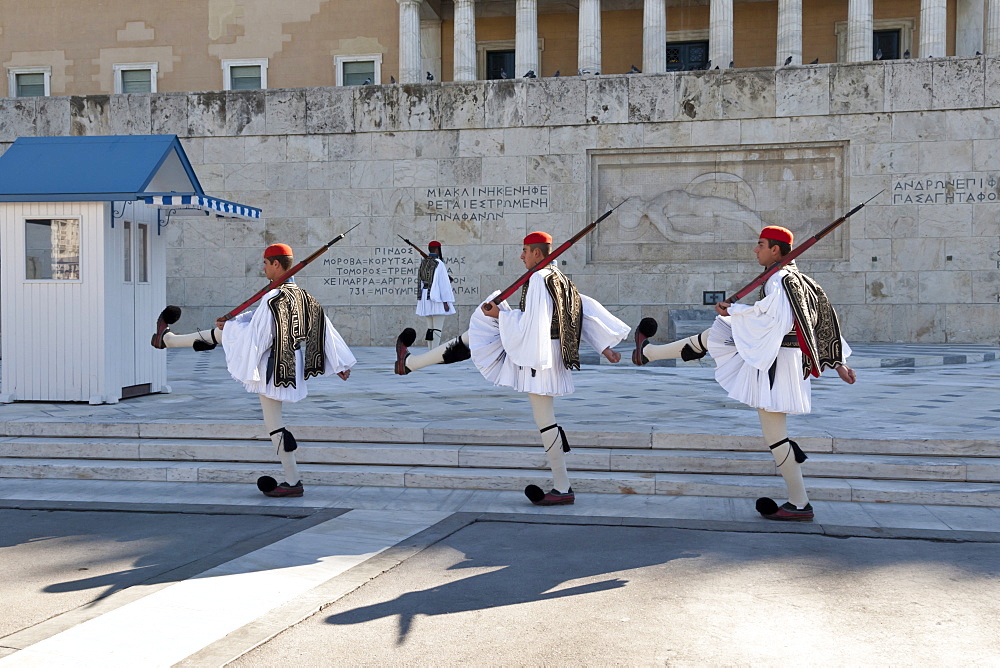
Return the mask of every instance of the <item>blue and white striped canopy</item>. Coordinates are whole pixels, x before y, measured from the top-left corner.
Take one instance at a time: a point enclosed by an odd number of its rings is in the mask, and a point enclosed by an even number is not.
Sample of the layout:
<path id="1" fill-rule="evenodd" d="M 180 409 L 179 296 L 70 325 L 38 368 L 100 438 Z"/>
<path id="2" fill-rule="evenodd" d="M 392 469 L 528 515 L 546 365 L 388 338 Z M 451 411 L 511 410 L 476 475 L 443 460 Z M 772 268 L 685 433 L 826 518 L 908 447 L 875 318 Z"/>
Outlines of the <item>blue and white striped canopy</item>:
<path id="1" fill-rule="evenodd" d="M 178 210 L 185 209 L 202 211 L 207 215 L 215 215 L 219 217 L 255 220 L 261 218 L 261 209 L 202 195 L 174 195 L 172 196 L 145 196 L 141 199 L 147 204 L 157 208 Z"/>

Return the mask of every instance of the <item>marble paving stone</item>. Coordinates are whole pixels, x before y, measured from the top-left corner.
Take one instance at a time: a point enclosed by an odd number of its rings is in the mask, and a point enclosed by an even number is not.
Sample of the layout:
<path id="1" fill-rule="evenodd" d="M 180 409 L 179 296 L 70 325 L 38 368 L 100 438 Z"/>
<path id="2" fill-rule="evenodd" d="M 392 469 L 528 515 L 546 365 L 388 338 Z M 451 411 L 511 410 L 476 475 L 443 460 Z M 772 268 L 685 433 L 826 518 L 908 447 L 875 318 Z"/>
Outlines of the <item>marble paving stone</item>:
<path id="1" fill-rule="evenodd" d="M 970 459 L 965 460 L 967 471 L 967 475 L 966 480 L 970 482 L 981 482 L 1000 483 L 1000 459 L 992 458 Z"/>
<path id="2" fill-rule="evenodd" d="M 0 457 L 59 458 L 131 459 L 139 459 L 140 447 L 138 442 L 110 441 L 106 439 L 95 439 L 73 438 L 60 439 L 30 438 L 26 437 L 0 442 Z"/>
<path id="3" fill-rule="evenodd" d="M 768 475 L 774 472 L 774 461 L 769 453 L 748 453 L 671 450 L 637 451 L 612 451 L 611 456 L 611 471 L 637 471 L 716 474 Z"/>
<path id="4" fill-rule="evenodd" d="M 404 486 L 404 474 L 408 467 L 365 465 L 347 466 L 333 465 L 303 464 L 298 467 L 305 485 L 314 485 L 383 486 L 387 487 Z M 198 482 L 233 482 L 252 483 L 268 469 L 280 471 L 281 467 L 276 457 L 272 465 L 257 464 L 220 463 L 204 462 L 199 463 Z"/>
<path id="5" fill-rule="evenodd" d="M 172 665 L 286 602 L 447 517 L 447 513 L 394 511 L 386 512 L 356 510 L 299 533 L 142 598 L 33 645 L 6 659 L 10 665 L 54 664 L 71 659 L 75 664 Z"/>
<path id="6" fill-rule="evenodd" d="M 995 485 L 955 482 L 928 482 L 861 480 L 851 480 L 851 500 L 859 502 L 954 505 L 965 506 L 1000 506 L 1000 485 Z"/>
<path id="7" fill-rule="evenodd" d="M 528 484 L 548 485 L 551 478 L 550 471 L 495 469 L 437 469 L 428 467 L 410 469 L 406 474 L 406 487 L 468 487 L 470 482 L 474 482 L 476 488 L 496 490 L 521 490 Z M 654 480 L 652 474 L 634 473 L 617 473 L 601 471 L 572 471 L 571 478 L 574 491 L 598 493 L 628 493 L 651 494 L 654 490 Z"/>
<path id="8" fill-rule="evenodd" d="M 459 466 L 471 468 L 523 468 L 542 469 L 547 468 L 547 457 L 542 447 L 540 443 L 534 447 L 488 446 L 462 446 L 459 456 Z M 573 448 L 570 453 L 565 454 L 567 467 L 571 470 L 592 470 L 609 471 L 611 451 L 591 448 Z"/>
<path id="9" fill-rule="evenodd" d="M 166 469 L 177 464 L 163 465 L 154 467 L 145 462 L 127 461 L 113 461 L 109 462 L 74 459 L 49 460 L 43 459 L 18 458 L 4 461 L 0 467 L 0 477 L 9 478 L 51 478 L 74 479 L 127 480 L 166 481 Z"/>
<path id="10" fill-rule="evenodd" d="M 876 523 L 880 526 L 904 528 L 927 529 L 946 530 L 951 528 L 926 508 L 919 506 L 899 506 L 891 504 L 875 504 L 861 503 L 860 506 L 869 513 Z"/>
<path id="11" fill-rule="evenodd" d="M 810 499 L 810 503 L 813 505 L 816 518 L 815 521 L 825 525 L 871 527 L 878 525 L 865 508 L 865 504 L 826 501 Z"/>
<path id="12" fill-rule="evenodd" d="M 26 421 L 24 422 L 6 422 L 0 423 L 0 434 L 7 436 L 30 436 L 43 435 L 51 437 L 67 436 L 80 437 L 134 437 L 139 436 L 139 429 L 137 424 L 122 423 L 114 422 L 109 423 L 93 422 L 38 422 Z"/>
<path id="13" fill-rule="evenodd" d="M 890 439 L 883 440 L 867 439 L 855 439 L 835 437 L 833 441 L 833 451 L 841 453 L 876 453 L 898 455 L 939 456 L 988 456 L 997 454 L 997 442 L 990 440 L 962 439 Z"/>
<path id="14" fill-rule="evenodd" d="M 933 516 L 947 525 L 950 529 L 958 531 L 974 531 L 993 530 L 1000 519 L 1000 510 L 993 508 L 985 508 L 954 506 L 924 506 Z M 879 517 L 879 524 L 888 524 L 897 516 L 883 515 Z M 862 506 L 867 504 L 856 504 Z"/>
<path id="15" fill-rule="evenodd" d="M 784 483 L 778 475 L 772 477 L 723 475 L 706 475 L 671 473 L 658 473 L 656 477 L 656 493 L 686 496 L 727 496 L 745 498 L 752 498 L 762 496 L 780 497 L 787 494 Z M 831 479 L 812 478 L 806 483 L 810 498 L 832 501 L 850 501 L 852 491 L 847 481 Z"/>

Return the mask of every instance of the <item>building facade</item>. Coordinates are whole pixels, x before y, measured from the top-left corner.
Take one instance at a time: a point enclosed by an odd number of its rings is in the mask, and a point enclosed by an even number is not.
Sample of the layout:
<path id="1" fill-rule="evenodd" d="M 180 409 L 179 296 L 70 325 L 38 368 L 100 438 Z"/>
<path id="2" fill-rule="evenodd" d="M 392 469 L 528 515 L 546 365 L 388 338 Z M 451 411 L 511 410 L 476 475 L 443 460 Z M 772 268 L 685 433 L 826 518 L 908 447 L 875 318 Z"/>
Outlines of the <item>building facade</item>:
<path id="1" fill-rule="evenodd" d="M 414 319 L 416 256 L 398 238 L 441 241 L 451 262 L 462 321 L 476 303 L 519 276 L 520 238 L 540 228 L 562 240 L 626 197 L 628 201 L 562 261 L 578 285 L 628 321 L 700 308 L 718 294 L 732 292 L 758 272 L 750 249 L 762 224 L 785 224 L 803 239 L 862 201 L 881 194 L 799 262 L 821 281 L 839 307 L 849 341 L 999 342 L 1000 296 L 1000 57 L 953 54 L 973 44 L 988 50 L 991 3 L 942 3 L 945 57 L 918 58 L 929 22 L 920 3 L 825 3 L 801 3 L 801 55 L 782 55 L 777 3 L 731 3 L 732 62 L 705 70 L 725 8 L 705 4 L 665 5 L 666 40 L 659 37 L 658 2 L 281 3 L 229 2 L 192 3 L 184 22 L 176 6 L 142 17 L 133 4 L 102 3 L 112 48 L 136 51 L 104 53 L 100 34 L 79 50 L 65 49 L 58 81 L 53 69 L 47 96 L 0 99 L 0 151 L 19 136 L 177 133 L 206 190 L 264 209 L 265 221 L 174 220 L 166 226 L 168 300 L 186 308 L 180 328 L 206 326 L 261 287 L 259 253 L 264 244 L 284 240 L 305 254 L 358 222 L 362 225 L 305 271 L 302 279 L 353 345 L 387 344 Z M 117 71 L 156 62 L 156 91 L 114 94 Z M 33 32 L 34 62 L 15 43 L 8 5 L 0 41 L 5 67 L 39 65 L 40 32 Z M 540 77 L 490 80 L 514 58 L 516 73 L 536 54 Z M 849 58 L 839 45 L 847 42 L 863 23 L 869 58 Z M 421 82 L 391 85 L 414 69 L 414 4 Z M 668 51 L 652 60 L 676 71 L 650 73 L 646 57 L 662 43 Z M 581 59 L 599 44 L 600 69 Z M 122 36 L 146 37 L 148 43 L 122 48 Z M 898 31 L 892 44 L 877 41 L 882 29 Z M 476 57 L 468 55 L 470 25 L 475 31 Z M 145 49 L 173 49 L 168 62 Z M 534 17 L 538 35 L 520 29 Z M 124 74 L 122 85 L 146 81 Z"/>

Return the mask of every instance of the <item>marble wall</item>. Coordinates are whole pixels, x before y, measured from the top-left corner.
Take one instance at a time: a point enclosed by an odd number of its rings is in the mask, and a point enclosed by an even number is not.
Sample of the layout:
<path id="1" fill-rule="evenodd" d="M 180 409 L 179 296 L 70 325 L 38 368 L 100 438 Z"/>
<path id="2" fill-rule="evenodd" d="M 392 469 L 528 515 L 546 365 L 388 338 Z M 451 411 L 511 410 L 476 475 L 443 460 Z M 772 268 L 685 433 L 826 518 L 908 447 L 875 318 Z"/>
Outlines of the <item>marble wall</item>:
<path id="1" fill-rule="evenodd" d="M 849 341 L 999 342 L 1000 330 L 1000 59 L 979 57 L 659 74 L 206 93 L 0 99 L 0 151 L 18 136 L 163 133 L 178 134 L 207 193 L 262 208 L 267 220 L 253 222 L 174 218 L 162 232 L 168 236 L 168 301 L 186 308 L 178 330 L 205 326 L 261 286 L 260 251 L 265 244 L 283 240 L 305 255 L 354 224 L 361 225 L 303 273 L 299 280 L 324 303 L 339 329 L 354 345 L 389 344 L 403 326 L 422 327 L 413 310 L 417 257 L 397 234 L 423 245 L 432 238 L 442 241 L 455 281 L 461 320 L 489 292 L 505 287 L 521 274 L 520 239 L 529 231 L 542 228 L 562 240 L 627 196 L 631 199 L 561 260 L 579 286 L 631 323 L 675 309 L 701 308 L 704 291 L 732 292 L 759 272 L 751 251 L 760 224 L 785 224 L 803 238 L 881 190 L 882 194 L 804 256 L 799 265 L 822 282 L 838 306 Z M 460 332 L 459 318 L 448 319 L 445 337 Z"/>

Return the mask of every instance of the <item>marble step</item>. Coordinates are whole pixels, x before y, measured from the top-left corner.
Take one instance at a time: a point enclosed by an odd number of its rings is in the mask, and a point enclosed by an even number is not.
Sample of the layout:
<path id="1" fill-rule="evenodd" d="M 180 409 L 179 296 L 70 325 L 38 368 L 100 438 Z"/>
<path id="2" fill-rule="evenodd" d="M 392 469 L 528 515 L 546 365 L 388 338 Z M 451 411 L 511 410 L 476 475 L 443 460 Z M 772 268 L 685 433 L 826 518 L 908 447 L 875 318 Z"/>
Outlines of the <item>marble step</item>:
<path id="1" fill-rule="evenodd" d="M 12 459 L 27 458 L 196 462 L 252 462 L 269 464 L 275 461 L 274 447 L 267 441 L 231 441 L 175 439 L 136 439 L 130 440 L 25 438 L 0 442 L 0 456 Z M 298 462 L 310 464 L 420 466 L 471 468 L 541 469 L 546 467 L 546 456 L 539 445 L 521 446 L 300 442 Z M 776 470 L 770 452 L 588 448 L 577 447 L 570 453 L 568 463 L 575 470 L 716 474 L 771 475 Z M 811 477 L 837 477 L 985 482 L 1000 482 L 1000 458 L 918 457 L 913 456 L 811 453 L 806 470 Z"/>
<path id="2" fill-rule="evenodd" d="M 262 474 L 276 475 L 280 469 L 276 463 L 266 465 L 242 462 L 156 462 L 93 460 L 18 459 L 0 461 L 0 477 L 28 479 L 78 479 L 144 481 L 253 483 Z M 518 469 L 301 464 L 300 471 L 306 485 L 370 486 L 453 489 L 522 490 L 526 484 L 550 485 L 551 478 L 546 470 Z M 780 499 L 785 495 L 783 480 L 777 475 L 734 475 L 621 471 L 588 471 L 572 470 L 571 477 L 574 490 L 579 493 L 630 494 L 651 494 L 675 496 L 711 496 L 741 498 L 768 496 Z M 813 500 L 969 506 L 1000 507 L 1000 483 L 987 483 L 808 477 L 806 483 Z"/>
<path id="3" fill-rule="evenodd" d="M 27 447 L 47 452 L 57 452 L 63 443 L 91 447 L 83 457 L 138 458 L 144 445 L 182 448 L 198 443 L 266 446 L 269 440 L 257 424 L 167 424 L 136 425 L 81 423 L 0 423 L 0 457 Z M 538 431 L 527 429 L 490 429 L 413 427 L 317 426 L 294 426 L 293 432 L 299 441 L 310 445 L 330 443 L 409 444 L 424 446 L 497 445 L 535 447 L 538 443 Z M 598 431 L 570 431 L 566 434 L 575 450 L 591 448 L 626 450 L 687 450 L 761 452 L 763 446 L 759 434 L 682 434 L 662 432 Z M 1000 450 L 1000 441 L 988 439 L 845 439 L 822 436 L 802 436 L 795 439 L 808 453 L 903 455 L 927 457 L 994 457 Z"/>

